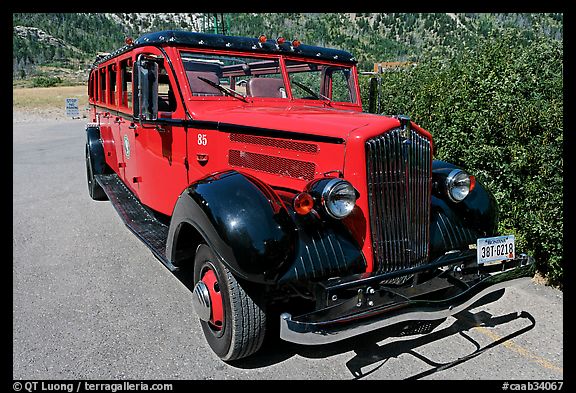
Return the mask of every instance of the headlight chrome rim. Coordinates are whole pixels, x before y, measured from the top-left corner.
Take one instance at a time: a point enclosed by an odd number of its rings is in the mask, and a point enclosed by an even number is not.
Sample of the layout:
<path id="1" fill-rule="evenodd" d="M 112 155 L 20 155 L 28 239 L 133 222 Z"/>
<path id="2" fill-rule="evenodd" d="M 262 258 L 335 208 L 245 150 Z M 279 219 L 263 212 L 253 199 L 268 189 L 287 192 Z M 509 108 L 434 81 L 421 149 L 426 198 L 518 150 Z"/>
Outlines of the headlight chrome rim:
<path id="1" fill-rule="evenodd" d="M 352 184 L 345 180 L 339 178 L 335 178 L 327 182 L 322 191 L 322 204 L 327 214 L 331 217 L 337 219 L 342 219 L 347 217 L 353 210 L 356 204 L 356 191 Z M 344 214 L 340 214 L 333 210 L 332 205 L 334 202 L 334 197 L 339 190 L 340 185 L 345 187 L 349 187 L 350 195 L 352 196 L 351 201 L 351 207 L 346 209 Z"/>
<path id="2" fill-rule="evenodd" d="M 448 197 L 451 201 L 456 203 L 460 202 L 466 198 L 469 194 L 471 190 L 471 184 L 470 175 L 463 170 L 459 169 L 453 169 L 449 174 L 446 179 L 446 192 Z M 462 190 L 465 188 L 465 191 Z"/>

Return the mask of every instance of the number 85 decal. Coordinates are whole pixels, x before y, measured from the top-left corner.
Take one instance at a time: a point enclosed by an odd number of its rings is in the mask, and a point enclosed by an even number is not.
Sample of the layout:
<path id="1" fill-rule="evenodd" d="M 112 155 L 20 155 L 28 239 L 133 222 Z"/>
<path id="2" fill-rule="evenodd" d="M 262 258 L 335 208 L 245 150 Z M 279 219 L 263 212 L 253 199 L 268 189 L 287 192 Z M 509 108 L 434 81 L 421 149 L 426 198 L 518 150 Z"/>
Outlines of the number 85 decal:
<path id="1" fill-rule="evenodd" d="M 206 146 L 207 144 L 207 138 L 206 134 L 199 134 L 198 133 L 197 140 L 198 145 Z"/>

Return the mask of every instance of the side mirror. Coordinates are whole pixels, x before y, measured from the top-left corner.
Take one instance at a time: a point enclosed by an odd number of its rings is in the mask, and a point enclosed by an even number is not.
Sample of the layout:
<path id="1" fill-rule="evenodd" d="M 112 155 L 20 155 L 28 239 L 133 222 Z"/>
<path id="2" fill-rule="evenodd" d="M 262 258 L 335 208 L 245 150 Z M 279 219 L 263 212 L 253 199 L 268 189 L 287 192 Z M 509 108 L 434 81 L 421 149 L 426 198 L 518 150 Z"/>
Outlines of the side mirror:
<path id="1" fill-rule="evenodd" d="M 158 120 L 158 77 L 159 69 L 158 60 L 156 59 L 147 58 L 141 55 L 136 63 L 136 70 L 135 75 L 137 79 L 138 98 L 134 107 L 134 117 L 142 121 Z"/>

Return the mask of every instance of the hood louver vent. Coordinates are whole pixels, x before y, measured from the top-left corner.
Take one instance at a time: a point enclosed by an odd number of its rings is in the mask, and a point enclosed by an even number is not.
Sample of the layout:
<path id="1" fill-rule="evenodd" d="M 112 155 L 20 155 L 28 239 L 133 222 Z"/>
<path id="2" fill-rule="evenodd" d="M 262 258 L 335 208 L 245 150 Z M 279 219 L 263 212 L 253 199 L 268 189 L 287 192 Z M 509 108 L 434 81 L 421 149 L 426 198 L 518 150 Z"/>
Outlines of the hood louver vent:
<path id="1" fill-rule="evenodd" d="M 229 150 L 229 165 L 234 166 L 261 171 L 282 176 L 286 176 L 298 179 L 311 180 L 314 178 L 316 168 L 314 163 L 310 162 L 279 157 L 256 153 L 237 150 Z"/>
<path id="2" fill-rule="evenodd" d="M 272 147 L 276 148 L 296 151 L 298 152 L 314 154 L 318 153 L 318 146 L 314 144 L 281 139 L 242 134 L 230 134 L 229 141 L 240 143 Z"/>

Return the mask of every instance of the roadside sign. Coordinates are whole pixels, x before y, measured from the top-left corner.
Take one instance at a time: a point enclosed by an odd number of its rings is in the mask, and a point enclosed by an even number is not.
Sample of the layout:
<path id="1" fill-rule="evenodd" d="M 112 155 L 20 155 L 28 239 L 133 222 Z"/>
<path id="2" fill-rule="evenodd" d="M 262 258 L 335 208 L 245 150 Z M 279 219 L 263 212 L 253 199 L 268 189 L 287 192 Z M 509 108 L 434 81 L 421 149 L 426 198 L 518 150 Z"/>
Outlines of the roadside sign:
<path id="1" fill-rule="evenodd" d="M 75 118 L 76 117 L 80 118 L 79 106 L 79 102 L 78 98 L 66 98 L 65 101 L 66 116 L 69 117 Z"/>

